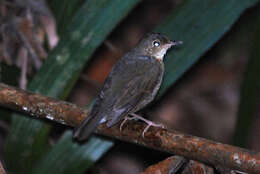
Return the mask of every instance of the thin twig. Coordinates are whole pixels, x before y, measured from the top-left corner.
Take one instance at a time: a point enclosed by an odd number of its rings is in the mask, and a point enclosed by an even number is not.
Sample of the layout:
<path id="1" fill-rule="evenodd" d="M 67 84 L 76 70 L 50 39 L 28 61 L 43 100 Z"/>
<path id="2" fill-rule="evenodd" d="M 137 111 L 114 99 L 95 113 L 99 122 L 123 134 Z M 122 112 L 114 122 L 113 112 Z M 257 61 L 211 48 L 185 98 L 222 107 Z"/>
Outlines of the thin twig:
<path id="1" fill-rule="evenodd" d="M 21 47 L 19 51 L 19 57 L 21 60 L 21 73 L 19 83 L 20 88 L 22 89 L 26 89 L 27 83 L 27 75 L 26 77 L 27 73 L 28 57 L 28 56 L 27 52 L 28 53 L 25 47 Z"/>
<path id="2" fill-rule="evenodd" d="M 1 162 L 0 163 L 0 174 L 6 174 L 6 173 Z"/>
<path id="3" fill-rule="evenodd" d="M 180 156 L 172 156 L 154 165 L 148 167 L 142 174 L 176 174 L 178 172 L 179 174 L 179 169 L 186 163 L 189 161 Z"/>
<path id="4" fill-rule="evenodd" d="M 190 160 L 188 164 L 182 173 L 183 174 L 191 174 L 189 173 L 196 174 L 214 174 L 214 169 L 202 163 L 196 161 Z M 224 172 L 221 172 L 221 174 L 224 174 Z M 226 173 L 230 173 L 229 171 Z"/>
<path id="5" fill-rule="evenodd" d="M 33 42 L 34 38 L 32 19 L 32 17 L 30 11 L 28 10 L 26 19 L 20 18 L 22 19 L 16 19 L 13 21 L 18 36 L 21 41 L 24 45 L 24 46 L 28 51 L 34 63 L 36 69 L 39 69 L 41 65 L 41 63 L 40 59 L 35 50 L 32 44 L 38 45 L 37 44 L 36 42 Z M 46 52 L 45 54 L 44 52 L 45 56 L 47 56 Z M 28 31 L 30 32 L 32 33 L 28 33 Z M 42 50 L 44 53 L 43 49 Z"/>
<path id="6" fill-rule="evenodd" d="M 231 170 L 235 170 L 255 174 L 260 174 L 260 154 L 240 148 L 229 145 L 223 144 L 202 138 L 184 134 L 176 131 L 157 128 L 150 128 L 146 133 L 144 139 L 142 136 L 143 129 L 147 126 L 143 123 L 130 121 L 125 124 L 121 132 L 119 129 L 120 122 L 118 125 L 108 128 L 103 124 L 99 125 L 97 132 L 103 135 L 109 136 L 118 139 L 156 149 L 178 155 L 214 166 L 224 171 Z M 73 104 L 43 96 L 39 94 L 32 93 L 0 83 L 0 105 L 10 109 L 27 113 L 36 118 L 39 117 L 44 118 L 74 127 L 84 120 L 88 115 L 88 111 Z"/>

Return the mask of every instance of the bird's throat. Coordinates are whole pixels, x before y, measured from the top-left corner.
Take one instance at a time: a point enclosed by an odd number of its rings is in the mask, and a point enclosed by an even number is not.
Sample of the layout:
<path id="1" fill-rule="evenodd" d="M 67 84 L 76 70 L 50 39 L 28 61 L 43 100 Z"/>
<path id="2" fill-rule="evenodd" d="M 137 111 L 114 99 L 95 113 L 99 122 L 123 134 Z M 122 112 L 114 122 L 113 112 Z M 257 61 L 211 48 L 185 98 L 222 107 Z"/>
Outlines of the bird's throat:
<path id="1" fill-rule="evenodd" d="M 167 51 L 167 49 L 162 49 L 153 56 L 158 60 L 163 61 L 163 59 Z"/>

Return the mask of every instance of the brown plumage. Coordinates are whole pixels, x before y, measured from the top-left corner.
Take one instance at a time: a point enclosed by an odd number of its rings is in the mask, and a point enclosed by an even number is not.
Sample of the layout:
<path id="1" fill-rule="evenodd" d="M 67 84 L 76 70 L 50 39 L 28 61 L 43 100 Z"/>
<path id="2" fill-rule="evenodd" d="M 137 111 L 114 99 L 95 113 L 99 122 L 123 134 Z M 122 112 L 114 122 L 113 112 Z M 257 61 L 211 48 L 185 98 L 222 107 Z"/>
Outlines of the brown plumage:
<path id="1" fill-rule="evenodd" d="M 100 123 L 102 121 L 106 122 L 107 127 L 111 127 L 118 122 L 123 119 L 129 114 L 137 112 L 153 100 L 161 84 L 164 70 L 163 58 L 166 52 L 171 46 L 179 44 L 178 42 L 172 41 L 162 34 L 154 33 L 149 34 L 137 44 L 138 45 L 120 59 L 115 65 L 105 81 L 102 89 L 97 98 L 89 116 L 81 124 L 74 133 L 74 137 L 81 141 L 87 139 L 94 130 Z"/>

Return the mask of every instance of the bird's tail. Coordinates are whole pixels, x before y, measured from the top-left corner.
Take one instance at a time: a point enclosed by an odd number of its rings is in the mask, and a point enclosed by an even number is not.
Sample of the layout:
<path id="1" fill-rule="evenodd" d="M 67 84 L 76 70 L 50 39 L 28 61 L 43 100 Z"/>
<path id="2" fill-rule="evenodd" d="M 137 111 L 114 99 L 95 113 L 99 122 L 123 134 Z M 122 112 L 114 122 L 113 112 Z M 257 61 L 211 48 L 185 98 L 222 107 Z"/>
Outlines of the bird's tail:
<path id="1" fill-rule="evenodd" d="M 89 113 L 91 114 L 74 130 L 73 138 L 78 139 L 76 140 L 82 141 L 88 139 L 91 134 L 100 123 L 100 122 L 104 116 L 102 115 L 104 114 L 100 114 L 97 112 L 93 113 Z"/>

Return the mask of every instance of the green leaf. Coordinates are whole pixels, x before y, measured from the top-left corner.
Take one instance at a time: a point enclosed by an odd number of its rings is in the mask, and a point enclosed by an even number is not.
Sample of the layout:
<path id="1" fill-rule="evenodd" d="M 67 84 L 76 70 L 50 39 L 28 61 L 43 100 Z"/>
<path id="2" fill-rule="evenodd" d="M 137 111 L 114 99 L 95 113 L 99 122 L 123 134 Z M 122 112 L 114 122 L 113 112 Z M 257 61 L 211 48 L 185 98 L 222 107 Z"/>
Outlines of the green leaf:
<path id="1" fill-rule="evenodd" d="M 71 131 L 67 131 L 59 141 L 58 143 L 53 146 L 53 147 L 44 157 L 33 169 L 30 173 L 33 174 L 66 174 L 77 173 L 79 174 L 84 172 L 88 168 L 92 166 L 103 154 L 109 150 L 113 143 L 108 141 L 102 140 L 103 139 L 92 137 L 85 145 L 80 145 L 71 141 L 72 137 Z"/>
<path id="2" fill-rule="evenodd" d="M 51 0 L 49 3 L 51 7 L 55 17 L 59 35 L 63 35 L 62 34 L 67 26 L 70 22 L 72 18 L 75 13 L 80 7 L 82 0 L 72 0 L 74 1 L 68 0 L 63 0 L 61 4 L 61 1 L 59 0 Z"/>
<path id="3" fill-rule="evenodd" d="M 165 59 L 165 74 L 163 83 L 161 88 L 159 92 L 159 97 L 174 83 L 181 77 L 184 72 L 188 69 L 220 39 L 230 28 L 239 17 L 244 10 L 254 5 L 259 0 L 248 0 L 244 1 L 230 0 L 229 1 L 223 0 L 214 1 L 204 0 L 186 0 L 179 9 L 168 17 L 168 19 L 159 26 L 156 30 L 158 32 L 165 33 L 173 39 L 177 40 L 181 40 L 185 43 L 178 48 L 168 53 Z"/>
<path id="4" fill-rule="evenodd" d="M 258 22 L 252 47 L 251 52 L 248 63 L 241 89 L 240 98 L 240 102 L 238 110 L 238 117 L 236 123 L 234 138 L 234 145 L 245 147 L 248 141 L 249 134 L 253 125 L 253 123 L 255 119 L 255 114 L 258 110 L 259 100 L 259 95 L 260 83 L 259 79 L 260 69 L 260 52 L 259 48 L 260 44 L 260 17 L 258 17 L 257 20 Z M 252 30 L 250 27 L 250 31 Z"/>
<path id="5" fill-rule="evenodd" d="M 80 72 L 87 61 L 98 46 L 102 43 L 105 38 L 112 30 L 128 13 L 139 1 L 137 0 L 124 0 L 126 1 L 116 0 L 112 1 L 108 0 L 88 0 L 76 14 L 69 25 L 58 45 L 50 54 L 47 60 L 27 88 L 31 91 L 62 99 L 66 98 L 67 95 L 77 79 Z M 5 152 L 7 169 L 16 173 L 20 173 L 22 170 L 24 174 L 45 154 L 48 149 L 47 142 L 48 134 L 50 129 L 49 125 L 39 120 L 34 120 L 17 114 L 13 114 L 12 119 L 12 126 L 7 141 Z"/>

